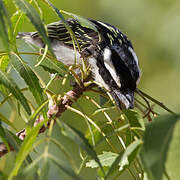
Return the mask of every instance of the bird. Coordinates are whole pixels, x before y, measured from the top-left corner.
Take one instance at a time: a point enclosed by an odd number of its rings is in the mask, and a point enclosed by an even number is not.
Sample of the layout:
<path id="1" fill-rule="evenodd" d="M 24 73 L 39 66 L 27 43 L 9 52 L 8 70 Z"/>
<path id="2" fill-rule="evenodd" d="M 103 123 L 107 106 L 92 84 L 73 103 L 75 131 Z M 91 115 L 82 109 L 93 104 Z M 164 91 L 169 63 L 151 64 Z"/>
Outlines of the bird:
<path id="1" fill-rule="evenodd" d="M 47 25 L 47 32 L 51 43 L 51 47 L 57 59 L 62 62 L 66 65 L 70 65 L 74 64 L 75 55 L 76 55 L 77 63 L 81 63 L 81 57 L 85 58 L 90 66 L 92 77 L 97 84 L 100 84 L 101 88 L 103 87 L 106 91 L 110 93 L 116 104 L 121 110 L 126 109 L 134 109 L 134 94 L 141 77 L 141 73 L 138 59 L 131 42 L 126 35 L 122 33 L 119 29 L 114 26 L 107 23 L 92 19 L 87 19 L 87 21 L 93 25 L 96 29 L 82 25 L 77 19 L 73 18 L 65 19 L 65 22 L 61 21 L 54 22 Z M 19 32 L 17 38 L 23 39 L 26 42 L 37 46 L 41 48 L 45 48 L 45 44 L 42 39 L 38 32 Z M 80 49 L 77 48 L 76 53 L 75 51 L 71 34 L 67 28 L 67 24 L 70 29 L 71 29 L 75 36 L 79 44 Z"/>

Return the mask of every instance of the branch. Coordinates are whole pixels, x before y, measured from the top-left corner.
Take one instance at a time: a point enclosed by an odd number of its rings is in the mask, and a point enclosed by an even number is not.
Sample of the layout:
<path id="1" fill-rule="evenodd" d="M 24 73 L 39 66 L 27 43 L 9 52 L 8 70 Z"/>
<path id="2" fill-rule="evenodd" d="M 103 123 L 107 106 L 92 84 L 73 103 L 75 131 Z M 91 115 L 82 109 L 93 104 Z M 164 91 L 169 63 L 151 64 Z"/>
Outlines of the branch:
<path id="1" fill-rule="evenodd" d="M 49 121 L 46 127 L 44 124 L 40 129 L 39 134 L 45 132 L 48 128 L 50 124 L 50 121 L 52 118 L 55 119 L 61 116 L 62 113 L 66 111 L 68 106 L 70 106 L 79 99 L 84 92 L 94 87 L 94 84 L 89 85 L 88 87 L 84 87 L 83 83 L 82 83 L 79 85 L 76 84 L 73 89 L 73 90 L 68 91 L 57 103 L 57 104 L 50 107 L 47 114 L 48 114 Z M 8 151 L 4 143 L 0 143 L 0 157 L 1 157 L 7 153 L 8 153 Z M 26 130 L 24 129 L 17 133 L 16 132 L 16 136 L 20 138 L 23 141 L 25 139 L 26 135 Z M 41 116 L 35 121 L 34 126 L 35 126 L 40 122 L 44 120 L 42 116 Z M 10 147 L 10 151 L 14 151 L 14 149 L 11 144 Z"/>

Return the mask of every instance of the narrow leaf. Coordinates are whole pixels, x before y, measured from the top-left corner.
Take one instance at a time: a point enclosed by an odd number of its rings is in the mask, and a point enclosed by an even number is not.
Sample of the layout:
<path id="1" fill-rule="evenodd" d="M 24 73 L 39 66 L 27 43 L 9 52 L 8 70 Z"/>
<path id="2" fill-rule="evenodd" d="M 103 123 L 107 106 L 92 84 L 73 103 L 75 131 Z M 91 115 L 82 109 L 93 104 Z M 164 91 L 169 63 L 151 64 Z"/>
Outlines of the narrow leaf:
<path id="1" fill-rule="evenodd" d="M 22 144 L 16 157 L 16 161 L 14 167 L 9 176 L 8 180 L 12 180 L 14 176 L 16 176 L 23 162 L 26 158 L 30 152 L 32 148 L 34 141 L 35 141 L 39 131 L 42 126 L 44 122 L 45 121 L 43 121 L 38 124 L 36 125 L 38 126 L 33 127 L 26 136 Z"/>
<path id="2" fill-rule="evenodd" d="M 143 143 L 141 140 L 137 140 L 135 141 L 128 146 L 125 150 L 121 158 L 119 165 L 120 166 L 119 171 L 123 171 L 130 166 L 130 165 L 137 156 L 138 153 Z"/>
<path id="3" fill-rule="evenodd" d="M 104 166 L 108 166 L 110 167 L 118 156 L 118 154 L 116 153 L 111 152 L 103 151 L 103 153 L 99 155 L 98 156 L 99 159 L 103 167 Z M 90 160 L 90 161 L 86 163 L 86 167 L 96 168 L 100 166 L 93 160 Z"/>
<path id="4" fill-rule="evenodd" d="M 167 154 L 169 150 L 169 146 L 176 123 L 180 117 L 180 116 L 176 115 L 164 115 L 166 116 L 161 116 L 157 118 L 155 118 L 152 122 L 147 125 L 144 137 L 144 143 L 141 154 L 141 158 L 146 172 L 149 178 L 149 179 L 154 180 L 161 180 L 165 169 L 165 163 L 167 158 Z"/>
<path id="5" fill-rule="evenodd" d="M 52 54 L 53 54 L 53 50 L 52 52 L 50 41 L 48 37 L 44 26 L 39 15 L 33 6 L 26 1 L 24 0 L 14 0 L 16 5 L 23 11 L 30 20 L 31 22 L 37 30 L 42 38 L 45 44 L 47 44 Z"/>
<path id="6" fill-rule="evenodd" d="M 124 113 L 128 120 L 130 124 L 130 127 L 133 128 L 144 130 L 145 130 L 145 126 L 144 121 L 142 117 L 137 111 L 133 110 L 123 110 Z"/>
<path id="7" fill-rule="evenodd" d="M 79 175 L 75 175 L 77 174 L 68 166 L 69 167 L 64 166 L 64 163 L 61 163 L 60 160 L 57 159 L 57 158 L 52 155 L 48 155 L 48 156 L 53 163 L 55 164 L 69 176 L 73 178 L 75 180 L 79 180 L 81 179 L 77 176 Z"/>
<path id="8" fill-rule="evenodd" d="M 12 16 L 11 19 L 13 31 L 13 36 L 15 39 L 17 35 L 20 30 L 25 19 L 25 14 L 24 13 L 20 11 L 16 11 Z"/>
<path id="9" fill-rule="evenodd" d="M 66 124 L 62 122 L 57 121 L 58 125 L 64 130 L 62 131 L 64 135 L 70 138 L 75 143 L 78 145 L 87 152 L 89 156 L 95 160 L 101 169 L 104 174 L 104 171 L 99 159 L 97 156 L 97 155 L 93 148 L 89 143 L 87 139 L 85 138 L 83 134 L 69 125 Z"/>
<path id="10" fill-rule="evenodd" d="M 2 122 L 8 125 L 15 130 L 17 130 L 13 124 L 13 123 L 8 120 L 4 115 L 0 113 L 0 122 Z"/>
<path id="11" fill-rule="evenodd" d="M 9 90 L 14 96 L 21 104 L 29 115 L 31 114 L 31 110 L 28 104 L 26 99 L 22 93 L 21 91 L 16 84 L 7 74 L 0 70 L 0 83 L 2 83 L 5 87 L 9 89 Z"/>
<path id="12" fill-rule="evenodd" d="M 41 87 L 40 88 L 39 80 L 31 68 L 31 67 L 26 64 L 21 58 L 21 57 L 14 53 L 11 53 L 10 56 L 12 64 L 15 69 L 20 75 L 24 80 L 29 87 L 30 90 L 34 97 L 36 101 L 39 106 L 44 102 L 43 93 L 43 91 Z M 42 111 L 44 117 L 47 117 L 46 110 L 45 106 Z"/>
<path id="13" fill-rule="evenodd" d="M 8 30 L 7 21 L 8 17 L 7 13 L 6 8 L 4 5 L 3 1 L 1 0 L 0 1 L 0 37 L 3 43 L 5 48 L 8 49 L 9 49 L 9 39 L 7 28 Z"/>
<path id="14" fill-rule="evenodd" d="M 10 150 L 10 148 L 7 140 L 6 135 L 2 126 L 1 125 L 0 123 L 0 137 L 2 141 L 3 141 L 6 146 L 6 147 L 8 150 L 9 152 Z"/>
<path id="15" fill-rule="evenodd" d="M 50 73 L 59 73 L 57 74 L 63 77 L 64 77 L 64 75 L 68 72 L 66 67 L 65 66 L 62 62 L 58 61 L 55 59 L 50 59 L 46 57 L 43 61 L 44 62 L 41 62 L 40 66 L 44 68 L 44 70 L 49 72 Z"/>
<path id="16" fill-rule="evenodd" d="M 74 14 L 66 11 L 61 10 L 61 12 L 73 17 L 75 19 L 81 24 L 81 26 L 92 29 L 93 30 L 97 32 L 98 32 L 97 28 L 96 27 L 92 22 L 85 18 L 79 15 Z"/>

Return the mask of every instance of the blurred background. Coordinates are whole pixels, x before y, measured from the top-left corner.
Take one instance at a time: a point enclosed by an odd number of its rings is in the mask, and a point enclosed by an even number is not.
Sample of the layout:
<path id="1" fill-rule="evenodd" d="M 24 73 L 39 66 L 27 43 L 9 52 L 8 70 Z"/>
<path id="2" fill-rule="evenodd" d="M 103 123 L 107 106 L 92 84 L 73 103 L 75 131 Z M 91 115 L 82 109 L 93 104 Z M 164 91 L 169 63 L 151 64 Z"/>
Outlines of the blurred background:
<path id="1" fill-rule="evenodd" d="M 76 14 L 78 14 L 84 17 L 91 18 L 109 23 L 119 28 L 124 33 L 125 33 L 132 42 L 136 53 L 139 59 L 140 66 L 142 71 L 142 77 L 139 86 L 139 88 L 158 100 L 162 102 L 175 112 L 180 112 L 180 50 L 180 0 L 111 0 L 50 0 L 57 8 Z M 41 3 L 44 13 L 44 19 L 46 24 L 59 20 L 59 18 L 42 3 Z M 79 151 L 78 147 L 72 148 L 72 142 L 63 139 L 62 143 L 70 147 L 69 150 L 74 156 L 76 162 L 80 161 L 76 155 Z M 70 121 L 76 122 L 76 127 L 80 124 L 79 128 L 83 129 L 82 120 L 79 116 L 73 115 L 73 119 L 67 119 L 70 117 L 67 113 L 61 118 Z M 25 22 L 21 31 L 33 31 L 34 29 L 29 22 Z M 54 168 L 51 168 L 50 175 L 51 179 L 58 179 L 56 174 L 62 174 Z M 88 172 L 87 180 L 94 179 L 94 170 Z M 63 137 L 56 130 L 54 133 L 56 137 L 60 139 Z M 9 4 L 11 12 L 9 13 L 14 13 L 14 8 L 13 4 Z M 125 174 L 121 179 L 130 180 L 129 176 Z M 165 111 L 157 107 L 157 112 L 166 113 Z M 86 177 L 86 170 L 82 171 L 82 173 Z M 63 154 L 58 154 L 62 160 L 63 158 Z M 22 129 L 23 124 L 21 124 L 18 129 Z M 68 177 L 66 176 L 61 179 L 68 179 Z M 25 48 L 20 45 L 20 49 Z M 2 111 L 6 111 L 5 107 Z M 88 109 L 89 113 L 90 109 Z"/>

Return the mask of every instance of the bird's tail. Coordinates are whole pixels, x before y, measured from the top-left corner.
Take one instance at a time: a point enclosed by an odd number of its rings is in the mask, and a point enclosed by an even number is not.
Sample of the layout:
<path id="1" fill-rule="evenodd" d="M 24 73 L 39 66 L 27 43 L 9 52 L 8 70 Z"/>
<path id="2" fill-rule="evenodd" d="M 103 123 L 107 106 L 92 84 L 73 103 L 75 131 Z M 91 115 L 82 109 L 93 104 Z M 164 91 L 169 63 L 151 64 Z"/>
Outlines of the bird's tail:
<path id="1" fill-rule="evenodd" d="M 126 92 L 121 92 L 120 90 L 114 89 L 110 91 L 110 93 L 112 97 L 116 103 L 119 108 L 122 109 L 132 109 L 134 106 L 134 92 L 130 90 L 129 90 Z"/>

